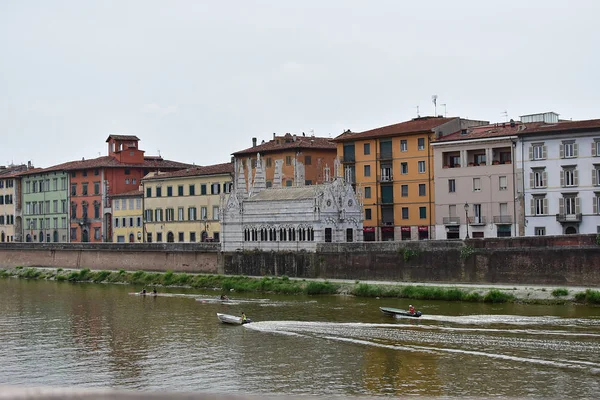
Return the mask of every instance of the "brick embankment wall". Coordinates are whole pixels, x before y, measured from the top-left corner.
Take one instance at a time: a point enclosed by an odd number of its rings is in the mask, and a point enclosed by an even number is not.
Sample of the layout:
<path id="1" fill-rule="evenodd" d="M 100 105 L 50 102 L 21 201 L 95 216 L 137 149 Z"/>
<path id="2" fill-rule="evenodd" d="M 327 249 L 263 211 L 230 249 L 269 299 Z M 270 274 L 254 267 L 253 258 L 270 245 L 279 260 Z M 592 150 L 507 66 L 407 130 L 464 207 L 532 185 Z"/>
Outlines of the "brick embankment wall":
<path id="1" fill-rule="evenodd" d="M 176 272 L 199 273 L 221 273 L 220 248 L 218 243 L 186 244 L 173 243 L 157 244 L 50 244 L 14 243 L 0 244 L 0 268 L 7 268 L 20 266 L 29 267 L 80 268 L 88 268 L 93 270 L 162 271 L 170 270 Z"/>

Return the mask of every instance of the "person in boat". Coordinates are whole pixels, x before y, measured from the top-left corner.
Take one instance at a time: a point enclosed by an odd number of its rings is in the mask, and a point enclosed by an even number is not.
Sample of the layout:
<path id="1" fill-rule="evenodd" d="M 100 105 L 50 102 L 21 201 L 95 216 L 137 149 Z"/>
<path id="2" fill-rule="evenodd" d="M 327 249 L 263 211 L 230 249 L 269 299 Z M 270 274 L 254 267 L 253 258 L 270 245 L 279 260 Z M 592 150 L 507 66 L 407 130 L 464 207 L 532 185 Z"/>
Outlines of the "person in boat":
<path id="1" fill-rule="evenodd" d="M 153 294 L 156 295 L 157 293 L 157 292 L 156 288 L 153 288 Z"/>
<path id="2" fill-rule="evenodd" d="M 228 296 L 222 294 L 220 297 L 220 300 L 229 300 Z"/>
<path id="3" fill-rule="evenodd" d="M 148 293 L 147 292 L 145 288 L 143 288 L 143 290 L 139 293 L 142 294 L 144 295 Z"/>
<path id="4" fill-rule="evenodd" d="M 247 318 L 244 312 L 241 313 L 242 324 L 248 323 L 247 322 Z"/>
<path id="5" fill-rule="evenodd" d="M 414 307 L 412 306 L 414 305 L 409 305 L 409 310 L 408 310 L 410 314 L 415 314 L 415 312 L 416 312 Z"/>

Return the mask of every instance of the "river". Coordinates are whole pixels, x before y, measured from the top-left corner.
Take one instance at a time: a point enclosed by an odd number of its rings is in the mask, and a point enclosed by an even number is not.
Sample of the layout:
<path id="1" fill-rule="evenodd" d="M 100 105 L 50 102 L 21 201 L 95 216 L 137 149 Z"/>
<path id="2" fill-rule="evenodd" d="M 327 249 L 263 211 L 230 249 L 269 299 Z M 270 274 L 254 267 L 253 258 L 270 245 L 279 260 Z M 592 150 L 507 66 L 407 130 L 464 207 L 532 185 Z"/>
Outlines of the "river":
<path id="1" fill-rule="evenodd" d="M 218 292 L 176 288 L 159 288 L 159 297 L 130 295 L 142 287 L 78 283 L 0 279 L 0 385 L 111 388 L 145 391 L 158 391 L 268 394 L 368 396 L 477 396 L 592 398 L 600 392 L 600 308 L 581 306 L 493 305 L 487 304 L 431 301 L 413 302 L 424 315 L 419 319 L 397 319 L 382 314 L 377 307 L 384 306 L 407 308 L 409 301 L 394 299 L 365 299 L 346 296 L 283 296 L 267 294 L 230 293 L 230 305 L 215 301 Z M 242 326 L 224 325 L 216 317 L 217 312 L 239 315 L 243 311 L 255 322 Z"/>

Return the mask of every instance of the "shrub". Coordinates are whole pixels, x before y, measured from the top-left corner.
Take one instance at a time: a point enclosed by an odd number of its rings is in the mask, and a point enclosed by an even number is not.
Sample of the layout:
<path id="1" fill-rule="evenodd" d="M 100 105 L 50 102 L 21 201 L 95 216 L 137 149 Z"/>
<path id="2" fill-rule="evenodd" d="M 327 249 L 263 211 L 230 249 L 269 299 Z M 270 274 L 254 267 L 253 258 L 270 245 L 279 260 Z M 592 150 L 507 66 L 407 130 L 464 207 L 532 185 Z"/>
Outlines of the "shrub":
<path id="1" fill-rule="evenodd" d="M 353 295 L 364 297 L 381 297 L 383 292 L 382 287 L 363 283 L 357 285 L 352 291 Z"/>
<path id="2" fill-rule="evenodd" d="M 496 289 L 491 289 L 483 298 L 484 302 L 495 303 L 503 303 L 514 300 L 514 296 L 512 294 L 508 294 Z"/>
<path id="3" fill-rule="evenodd" d="M 592 304 L 600 304 L 600 291 L 596 290 L 588 289 L 584 292 L 580 292 L 575 294 L 575 299 L 580 302 L 586 302 Z"/>
<path id="4" fill-rule="evenodd" d="M 476 253 L 476 251 L 473 247 L 469 245 L 466 245 L 462 247 L 460 251 L 460 255 L 461 259 L 465 260 L 469 258 L 471 256 Z"/>
<path id="5" fill-rule="evenodd" d="M 34 279 L 38 278 L 41 274 L 41 271 L 38 270 L 33 268 L 27 268 L 20 276 L 26 279 Z"/>
<path id="6" fill-rule="evenodd" d="M 552 296 L 557 297 L 566 296 L 570 293 L 569 292 L 566 288 L 557 288 L 552 291 Z"/>
<path id="7" fill-rule="evenodd" d="M 335 285 L 327 281 L 324 282 L 309 282 L 306 288 L 306 293 L 310 295 L 325 294 L 335 294 L 340 285 Z"/>
<path id="8" fill-rule="evenodd" d="M 466 295 L 464 299 L 466 301 L 473 302 L 477 302 L 482 301 L 482 296 L 477 292 L 471 292 Z"/>

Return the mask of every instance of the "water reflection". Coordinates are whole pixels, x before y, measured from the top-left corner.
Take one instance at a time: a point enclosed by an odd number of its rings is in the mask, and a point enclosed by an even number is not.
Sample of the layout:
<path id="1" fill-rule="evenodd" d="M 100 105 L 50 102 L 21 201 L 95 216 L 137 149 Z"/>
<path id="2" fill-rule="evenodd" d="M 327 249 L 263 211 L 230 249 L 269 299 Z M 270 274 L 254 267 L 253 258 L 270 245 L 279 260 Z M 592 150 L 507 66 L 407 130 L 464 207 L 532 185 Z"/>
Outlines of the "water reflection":
<path id="1" fill-rule="evenodd" d="M 578 397 L 593 396 L 600 387 L 600 319 L 596 318 L 597 309 L 571 306 L 553 307 L 432 302 L 418 305 L 426 314 L 420 319 L 394 319 L 379 312 L 379 306 L 394 306 L 391 301 L 334 296 L 321 297 L 248 295 L 234 294 L 231 302 L 216 301 L 217 293 L 178 289 L 163 289 L 160 296 L 135 296 L 128 293 L 138 289 L 120 285 L 75 284 L 4 279 L 0 281 L 0 333 L 2 340 L 0 384 L 108 387 L 142 390 L 199 391 L 238 393 L 276 393 L 321 395 L 452 396 L 545 396 Z M 216 312 L 239 315 L 243 311 L 256 322 L 243 326 L 229 326 L 218 322 Z"/>

